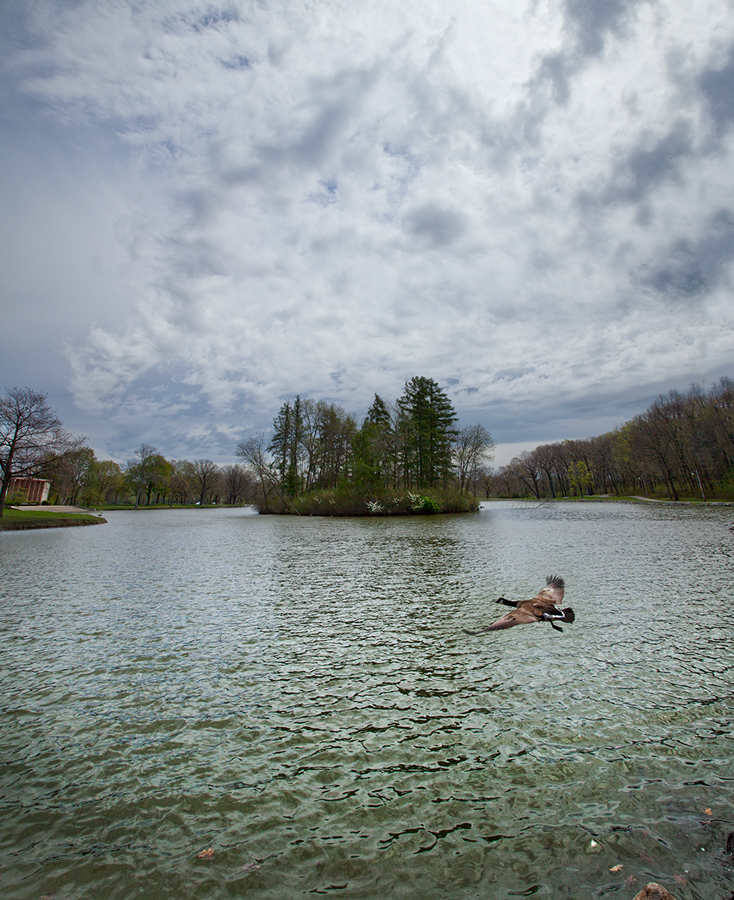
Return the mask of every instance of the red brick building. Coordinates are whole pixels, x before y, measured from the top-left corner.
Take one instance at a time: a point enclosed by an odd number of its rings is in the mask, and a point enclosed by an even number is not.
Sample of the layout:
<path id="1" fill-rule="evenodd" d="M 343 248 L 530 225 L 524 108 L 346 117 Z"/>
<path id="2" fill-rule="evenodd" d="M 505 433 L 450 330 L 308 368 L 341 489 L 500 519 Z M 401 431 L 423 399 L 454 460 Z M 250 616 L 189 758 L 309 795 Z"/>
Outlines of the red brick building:
<path id="1" fill-rule="evenodd" d="M 22 492 L 26 497 L 26 502 L 30 504 L 40 504 L 46 501 L 48 497 L 50 489 L 50 482 L 47 480 L 32 478 L 24 478 L 20 477 L 11 479 L 8 492 L 10 494 L 17 492 Z"/>

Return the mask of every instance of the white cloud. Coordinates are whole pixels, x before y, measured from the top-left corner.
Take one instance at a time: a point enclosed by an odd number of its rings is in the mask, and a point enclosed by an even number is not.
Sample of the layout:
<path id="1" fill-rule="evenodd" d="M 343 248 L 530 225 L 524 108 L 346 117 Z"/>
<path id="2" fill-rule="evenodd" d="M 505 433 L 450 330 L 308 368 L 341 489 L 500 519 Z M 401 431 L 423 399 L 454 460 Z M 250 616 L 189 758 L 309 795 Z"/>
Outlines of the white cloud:
<path id="1" fill-rule="evenodd" d="M 640 410 L 632 404 L 690 380 L 727 374 L 734 344 L 726 300 L 733 261 L 731 153 L 734 105 L 725 91 L 734 63 L 734 30 L 725 0 L 710 0 L 704 16 L 675 1 L 637 4 L 622 0 L 593 8 L 580 2 L 476 3 L 284 3 L 80 2 L 73 5 L 30 0 L 20 27 L 16 6 L 5 77 L 7 101 L 55 118 L 57 132 L 98 152 L 109 194 L 127 199 L 117 213 L 117 238 L 129 261 L 121 275 L 125 313 L 111 321 L 89 316 L 96 283 L 70 308 L 69 351 L 75 400 L 108 454 L 149 439 L 170 455 L 224 455 L 238 428 L 267 426 L 283 400 L 297 394 L 335 400 L 361 417 L 376 391 L 394 398 L 414 373 L 447 384 L 463 421 L 481 421 L 505 444 L 598 433 Z M 211 442 L 210 452 L 186 452 L 187 437 L 200 448 Z"/>

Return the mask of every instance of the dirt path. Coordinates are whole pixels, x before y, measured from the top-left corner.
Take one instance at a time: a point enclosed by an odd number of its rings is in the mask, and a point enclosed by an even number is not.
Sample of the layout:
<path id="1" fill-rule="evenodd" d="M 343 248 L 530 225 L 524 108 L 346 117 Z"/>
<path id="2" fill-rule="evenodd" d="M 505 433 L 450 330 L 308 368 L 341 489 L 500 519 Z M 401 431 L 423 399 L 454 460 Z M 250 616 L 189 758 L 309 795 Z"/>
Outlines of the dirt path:
<path id="1" fill-rule="evenodd" d="M 86 508 L 82 508 L 77 506 L 49 505 L 28 505 L 24 506 L 15 506 L 11 508 L 21 511 L 30 511 L 51 512 L 65 514 L 74 514 L 101 515 L 98 511 Z"/>

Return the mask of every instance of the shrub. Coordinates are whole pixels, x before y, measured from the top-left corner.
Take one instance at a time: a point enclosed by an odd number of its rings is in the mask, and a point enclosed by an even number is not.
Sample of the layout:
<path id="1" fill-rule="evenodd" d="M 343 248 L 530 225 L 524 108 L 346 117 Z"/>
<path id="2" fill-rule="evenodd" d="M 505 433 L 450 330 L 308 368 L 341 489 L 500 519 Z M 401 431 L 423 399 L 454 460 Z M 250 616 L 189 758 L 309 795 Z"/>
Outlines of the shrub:
<path id="1" fill-rule="evenodd" d="M 21 490 L 17 490 L 6 495 L 4 506 L 9 507 L 27 504 L 27 493 Z"/>
<path id="2" fill-rule="evenodd" d="M 259 512 L 265 513 L 319 516 L 376 516 L 419 515 L 476 511 L 479 506 L 478 499 L 453 492 L 432 491 L 426 494 L 415 493 L 411 491 L 397 494 L 389 493 L 365 495 L 361 493 L 347 491 L 342 489 L 315 491 L 295 499 L 270 498 L 267 507 L 259 504 Z"/>

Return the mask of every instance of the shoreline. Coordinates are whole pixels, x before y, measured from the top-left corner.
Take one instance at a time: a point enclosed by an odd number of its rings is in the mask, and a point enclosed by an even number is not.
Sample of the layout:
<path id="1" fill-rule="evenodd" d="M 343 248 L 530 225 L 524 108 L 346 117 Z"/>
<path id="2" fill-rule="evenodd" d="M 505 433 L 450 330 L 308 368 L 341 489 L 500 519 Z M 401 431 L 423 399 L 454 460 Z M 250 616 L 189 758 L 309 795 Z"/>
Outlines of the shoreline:
<path id="1" fill-rule="evenodd" d="M 107 524 L 107 520 L 98 513 L 78 507 L 66 506 L 52 506 L 48 507 L 30 506 L 28 507 L 10 507 L 5 509 L 4 514 L 0 521 L 0 532 L 21 531 L 56 528 L 77 527 L 92 525 Z"/>

